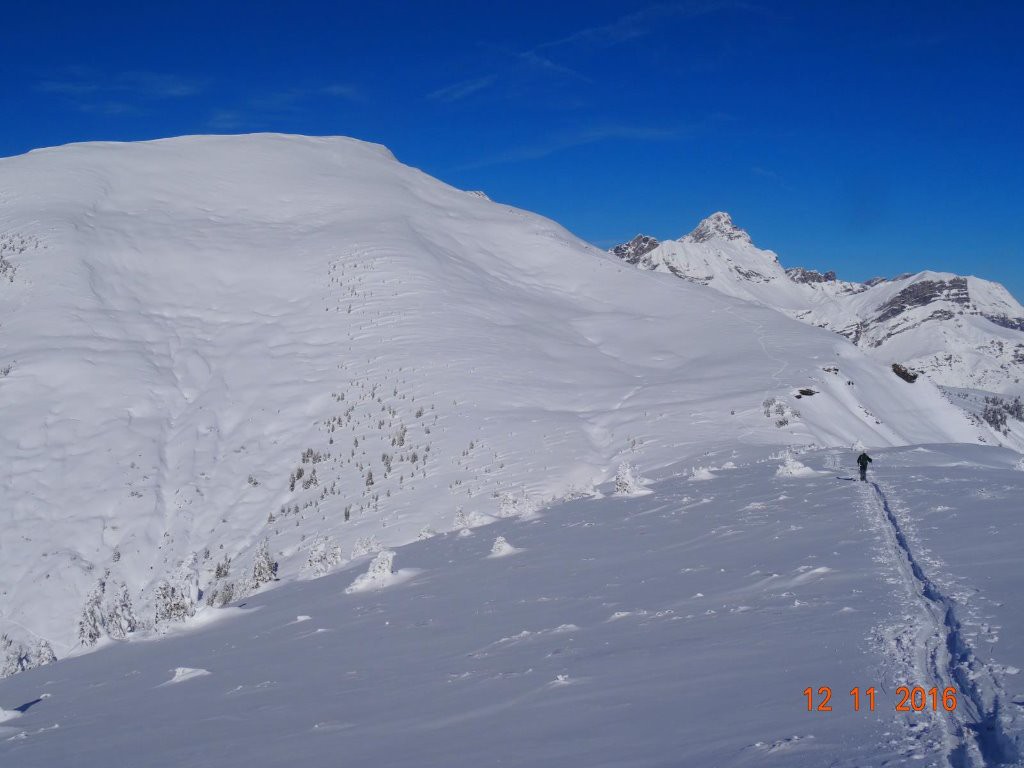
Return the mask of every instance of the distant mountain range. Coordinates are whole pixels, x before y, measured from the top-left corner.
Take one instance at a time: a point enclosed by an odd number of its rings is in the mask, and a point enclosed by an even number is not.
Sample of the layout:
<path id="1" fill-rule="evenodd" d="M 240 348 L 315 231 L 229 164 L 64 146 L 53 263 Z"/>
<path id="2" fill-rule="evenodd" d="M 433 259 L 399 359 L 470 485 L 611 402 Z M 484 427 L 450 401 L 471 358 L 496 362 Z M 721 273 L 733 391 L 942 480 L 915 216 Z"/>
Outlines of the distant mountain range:
<path id="1" fill-rule="evenodd" d="M 946 388 L 979 390 L 1004 396 L 1024 394 L 1024 308 L 1001 284 L 975 277 L 928 271 L 902 274 L 890 279 L 878 277 L 863 283 L 840 280 L 833 271 L 823 273 L 799 267 L 784 269 L 774 252 L 756 247 L 748 233 L 735 225 L 728 213 L 716 212 L 699 223 L 693 231 L 678 240 L 661 241 L 643 234 L 610 250 L 613 255 L 641 269 L 668 272 L 691 283 L 707 286 L 727 295 L 764 305 L 807 323 L 841 333 L 875 359 L 887 364 L 898 363 L 924 375 Z"/>

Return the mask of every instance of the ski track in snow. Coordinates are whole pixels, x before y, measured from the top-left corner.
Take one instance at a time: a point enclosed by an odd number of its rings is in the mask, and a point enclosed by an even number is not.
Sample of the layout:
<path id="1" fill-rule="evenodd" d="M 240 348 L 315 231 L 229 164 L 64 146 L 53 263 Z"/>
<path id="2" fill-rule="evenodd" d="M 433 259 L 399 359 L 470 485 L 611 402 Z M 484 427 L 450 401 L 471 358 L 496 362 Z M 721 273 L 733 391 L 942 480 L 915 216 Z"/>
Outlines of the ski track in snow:
<path id="1" fill-rule="evenodd" d="M 872 502 L 893 552 L 895 563 L 908 593 L 912 594 L 919 607 L 919 621 L 915 622 L 911 647 L 905 647 L 906 638 L 896 637 L 889 649 L 905 657 L 894 661 L 912 665 L 912 678 L 906 681 L 908 685 L 935 686 L 941 691 L 948 687 L 956 688 L 958 705 L 952 712 L 939 711 L 932 713 L 932 725 L 940 730 L 943 749 L 950 768 L 984 768 L 1020 764 L 1021 755 L 1012 735 L 1006 731 L 1001 715 L 1006 697 L 990 669 L 976 658 L 972 646 L 963 633 L 955 602 L 941 591 L 923 570 L 883 489 L 877 482 L 872 482 L 870 491 Z M 911 725 L 915 740 L 921 741 L 926 734 Z"/>

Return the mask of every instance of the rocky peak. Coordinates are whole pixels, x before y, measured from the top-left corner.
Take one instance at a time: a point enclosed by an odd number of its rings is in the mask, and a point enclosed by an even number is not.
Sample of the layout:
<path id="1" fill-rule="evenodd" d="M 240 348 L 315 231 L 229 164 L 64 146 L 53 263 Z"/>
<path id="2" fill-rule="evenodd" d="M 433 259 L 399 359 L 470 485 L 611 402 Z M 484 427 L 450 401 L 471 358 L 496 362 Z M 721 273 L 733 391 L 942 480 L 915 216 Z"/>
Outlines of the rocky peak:
<path id="1" fill-rule="evenodd" d="M 721 239 L 733 241 L 741 241 L 752 245 L 752 241 L 748 233 L 734 224 L 729 214 L 725 212 L 716 212 L 706 218 L 691 232 L 682 239 L 683 242 L 704 243 L 714 239 Z"/>
<path id="2" fill-rule="evenodd" d="M 805 284 L 833 282 L 837 282 L 837 277 L 834 271 L 823 273 L 814 270 L 798 267 L 786 269 L 786 274 L 795 282 Z"/>
<path id="3" fill-rule="evenodd" d="M 628 242 L 618 245 L 611 249 L 611 253 L 626 262 L 633 265 L 638 264 L 645 255 L 656 248 L 660 244 L 658 240 L 652 237 L 643 234 L 639 234 Z"/>

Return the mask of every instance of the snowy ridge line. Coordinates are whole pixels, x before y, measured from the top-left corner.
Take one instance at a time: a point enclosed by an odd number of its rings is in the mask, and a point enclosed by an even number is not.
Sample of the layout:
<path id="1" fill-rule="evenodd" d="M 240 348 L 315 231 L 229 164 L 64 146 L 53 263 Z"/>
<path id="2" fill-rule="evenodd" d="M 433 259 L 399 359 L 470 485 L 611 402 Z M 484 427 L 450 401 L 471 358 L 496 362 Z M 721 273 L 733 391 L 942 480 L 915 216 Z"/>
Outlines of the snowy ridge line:
<path id="1" fill-rule="evenodd" d="M 954 601 L 944 595 L 925 573 L 914 556 L 907 538 L 890 506 L 888 499 L 878 483 L 872 482 L 873 491 L 886 518 L 895 545 L 900 551 L 914 581 L 913 589 L 921 598 L 934 622 L 934 644 L 930 641 L 928 655 L 936 683 L 944 687 L 949 682 L 959 691 L 958 708 L 942 721 L 947 729 L 952 727 L 957 744 L 946 756 L 952 768 L 991 768 L 1008 765 L 1021 765 L 1022 756 L 1018 739 L 1006 730 L 1002 713 L 1004 697 L 1001 687 L 984 664 L 979 661 L 963 633 L 961 624 L 956 615 Z M 965 719 L 963 713 L 965 703 L 971 719 Z M 991 704 L 986 704 L 986 691 L 991 699 Z"/>

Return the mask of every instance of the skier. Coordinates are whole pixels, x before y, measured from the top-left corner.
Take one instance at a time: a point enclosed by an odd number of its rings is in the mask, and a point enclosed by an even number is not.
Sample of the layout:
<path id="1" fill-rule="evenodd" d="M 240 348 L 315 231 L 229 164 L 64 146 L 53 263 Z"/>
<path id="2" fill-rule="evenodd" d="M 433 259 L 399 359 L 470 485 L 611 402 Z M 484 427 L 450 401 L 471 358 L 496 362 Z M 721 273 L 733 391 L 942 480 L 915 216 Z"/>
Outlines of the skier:
<path id="1" fill-rule="evenodd" d="M 860 470 L 860 480 L 866 482 L 866 475 L 868 464 L 873 461 L 870 456 L 868 456 L 866 452 L 862 452 L 858 457 L 857 460 Z"/>

